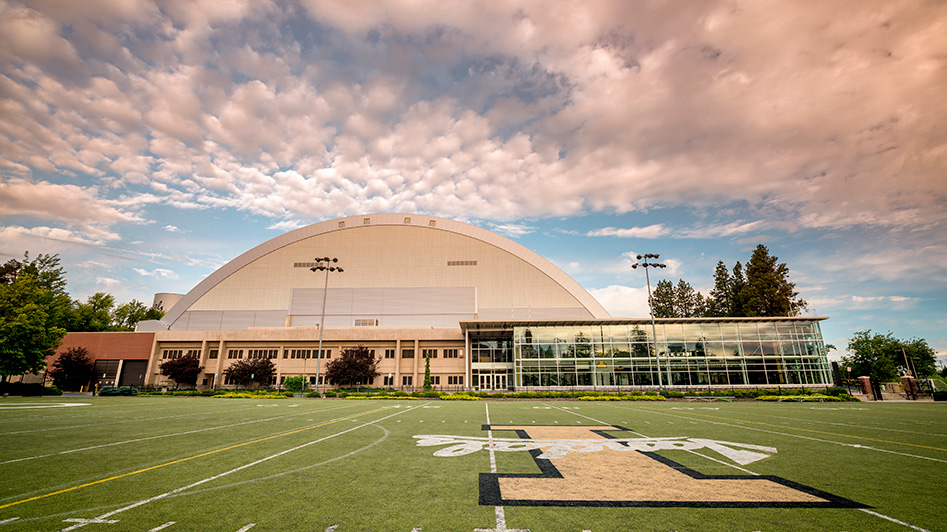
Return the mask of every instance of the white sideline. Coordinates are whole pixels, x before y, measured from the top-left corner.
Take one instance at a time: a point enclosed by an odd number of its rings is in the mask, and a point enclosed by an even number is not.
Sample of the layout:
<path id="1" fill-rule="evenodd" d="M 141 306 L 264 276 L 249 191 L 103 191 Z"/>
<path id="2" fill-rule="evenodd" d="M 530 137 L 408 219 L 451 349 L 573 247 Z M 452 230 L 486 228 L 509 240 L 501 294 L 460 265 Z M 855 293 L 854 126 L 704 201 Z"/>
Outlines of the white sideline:
<path id="1" fill-rule="evenodd" d="M 223 477 L 295 451 L 359 429 L 379 422 L 412 410 L 419 407 L 412 407 L 395 413 L 377 420 L 365 423 L 283 451 L 230 470 L 150 498 L 139 501 L 94 518 L 89 521 L 98 521 L 158 500 Z M 60 530 L 59 532 L 68 532 L 82 527 L 89 523 L 81 523 Z"/>

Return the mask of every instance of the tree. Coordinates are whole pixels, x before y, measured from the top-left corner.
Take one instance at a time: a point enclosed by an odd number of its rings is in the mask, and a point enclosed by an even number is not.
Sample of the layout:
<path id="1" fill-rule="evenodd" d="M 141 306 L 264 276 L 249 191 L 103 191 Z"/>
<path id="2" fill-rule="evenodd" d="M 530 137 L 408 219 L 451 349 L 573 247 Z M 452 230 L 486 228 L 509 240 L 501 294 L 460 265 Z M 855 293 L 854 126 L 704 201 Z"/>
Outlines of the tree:
<path id="1" fill-rule="evenodd" d="M 238 360 L 229 366 L 224 372 L 225 375 L 238 385 L 245 386 L 252 384 L 266 384 L 270 383 L 275 374 L 275 367 L 270 359 L 266 358 L 255 358 L 257 359 Z"/>
<path id="2" fill-rule="evenodd" d="M 747 315 L 745 309 L 745 298 L 744 289 L 746 286 L 746 278 L 743 271 L 743 266 L 738 260 L 733 269 L 730 279 L 730 312 L 729 317 L 742 317 Z"/>
<path id="3" fill-rule="evenodd" d="M 806 306 L 806 302 L 800 298 L 798 293 L 795 289 L 795 284 L 789 281 L 789 269 L 785 263 L 778 263 L 778 258 L 770 255 L 767 247 L 762 244 L 758 244 L 746 266 L 746 283 L 739 293 L 743 304 L 743 315 L 753 317 L 796 316 Z"/>
<path id="4" fill-rule="evenodd" d="M 656 318 L 701 317 L 705 311 L 705 301 L 702 295 L 698 292 L 688 283 L 681 278 L 676 287 L 668 280 L 659 281 L 650 301 Z"/>
<path id="5" fill-rule="evenodd" d="M 852 377 L 869 376 L 875 385 L 895 379 L 898 374 L 895 354 L 900 354 L 898 341 L 892 337 L 891 332 L 886 335 L 872 334 L 870 330 L 855 332 L 847 347 L 850 355 L 842 359 L 844 365 L 853 368 Z"/>
<path id="6" fill-rule="evenodd" d="M 378 361 L 370 350 L 362 346 L 352 348 L 343 349 L 339 358 L 331 361 L 326 365 L 325 378 L 340 386 L 350 386 L 373 381 L 379 374 L 377 370 Z"/>
<path id="7" fill-rule="evenodd" d="M 88 384 L 91 378 L 94 366 L 88 355 L 88 351 L 83 347 L 73 347 L 62 353 L 52 365 L 49 375 L 53 380 L 53 384 L 57 387 L 64 390 L 77 390 Z"/>
<path id="8" fill-rule="evenodd" d="M 929 345 L 925 339 L 914 338 L 909 341 L 898 340 L 900 352 L 895 354 L 898 365 L 904 367 L 904 374 L 915 374 L 918 378 L 933 377 L 936 373 L 936 353 Z"/>
<path id="9" fill-rule="evenodd" d="M 180 358 L 168 359 L 161 363 L 159 369 L 160 373 L 175 382 L 175 389 L 180 385 L 196 386 L 197 378 L 204 368 L 200 364 L 198 359 L 194 357 L 182 357 Z"/>
<path id="10" fill-rule="evenodd" d="M 430 371 L 430 355 L 426 356 L 425 367 L 425 371 L 423 385 L 423 390 L 428 391 L 432 390 L 431 376 Z"/>
<path id="11" fill-rule="evenodd" d="M 289 391 L 296 392 L 300 392 L 303 388 L 303 384 L 304 380 L 302 376 L 293 376 L 285 379 L 282 384 L 283 388 Z"/>
<path id="12" fill-rule="evenodd" d="M 67 331 L 62 327 L 69 312 L 70 299 L 65 290 L 64 270 L 59 266 L 59 258 L 55 255 L 40 255 L 31 261 L 27 252 L 22 262 L 12 258 L 0 268 L 0 382 L 5 382 L 8 376 L 29 373 L 37 373 L 46 367 L 46 357 L 52 356 Z"/>
<path id="13" fill-rule="evenodd" d="M 731 316 L 732 302 L 732 280 L 728 269 L 723 261 L 718 261 L 714 273 L 714 287 L 711 291 L 707 299 L 705 316 L 709 317 L 727 317 Z"/>
<path id="14" fill-rule="evenodd" d="M 111 320 L 112 330 L 127 331 L 134 331 L 137 323 L 148 319 L 153 319 L 148 317 L 149 313 L 152 309 L 142 303 L 134 299 L 131 301 L 123 304 L 116 307 L 112 313 Z"/>
<path id="15" fill-rule="evenodd" d="M 112 321 L 112 314 L 115 304 L 115 298 L 110 294 L 99 292 L 88 297 L 87 302 L 74 301 L 73 306 L 72 319 L 68 327 L 70 331 L 79 332 L 103 332 L 113 330 Z"/>
<path id="16" fill-rule="evenodd" d="M 675 309 L 675 292 L 673 283 L 668 280 L 662 280 L 657 283 L 649 302 L 651 307 L 652 313 L 655 318 L 670 318 L 677 317 Z"/>

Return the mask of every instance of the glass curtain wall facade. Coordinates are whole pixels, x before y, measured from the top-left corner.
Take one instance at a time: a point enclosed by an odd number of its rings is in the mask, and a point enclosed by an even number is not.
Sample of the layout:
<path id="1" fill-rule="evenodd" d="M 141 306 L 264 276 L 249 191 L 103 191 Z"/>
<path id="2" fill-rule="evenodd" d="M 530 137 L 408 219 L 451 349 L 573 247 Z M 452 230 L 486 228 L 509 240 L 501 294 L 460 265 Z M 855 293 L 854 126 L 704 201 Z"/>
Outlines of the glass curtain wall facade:
<path id="1" fill-rule="evenodd" d="M 644 319 L 641 323 L 614 324 L 531 325 L 517 324 L 513 329 L 515 386 L 679 386 L 683 387 L 728 386 L 827 385 L 831 383 L 831 374 L 818 321 L 700 321 L 663 320 L 655 326 L 657 338 L 653 338 L 651 323 Z"/>

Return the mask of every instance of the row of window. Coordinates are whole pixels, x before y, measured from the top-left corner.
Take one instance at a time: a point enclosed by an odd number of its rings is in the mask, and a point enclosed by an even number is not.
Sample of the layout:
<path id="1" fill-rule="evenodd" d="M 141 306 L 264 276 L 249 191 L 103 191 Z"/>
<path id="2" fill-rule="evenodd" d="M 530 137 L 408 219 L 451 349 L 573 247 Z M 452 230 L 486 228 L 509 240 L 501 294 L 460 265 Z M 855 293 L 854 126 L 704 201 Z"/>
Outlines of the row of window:
<path id="1" fill-rule="evenodd" d="M 229 349 L 227 359 L 243 359 L 245 350 L 248 359 L 266 358 L 271 359 L 278 358 L 279 349 Z M 304 359 L 317 358 L 318 349 L 283 349 L 283 359 Z M 171 359 L 185 357 L 200 358 L 200 349 L 190 349 L 185 352 L 183 349 L 165 349 L 162 353 L 162 359 Z M 449 348 L 442 351 L 443 358 L 463 358 L 459 349 Z M 422 349 L 422 357 L 438 358 L 438 349 Z M 402 358 L 413 359 L 415 355 L 415 349 L 402 349 Z M 389 359 L 395 359 L 396 349 L 385 349 L 384 358 Z M 218 349 L 210 349 L 208 359 L 218 359 Z M 331 358 L 333 350 L 323 350 L 323 358 Z M 375 349 L 369 349 L 370 354 L 374 357 Z"/>

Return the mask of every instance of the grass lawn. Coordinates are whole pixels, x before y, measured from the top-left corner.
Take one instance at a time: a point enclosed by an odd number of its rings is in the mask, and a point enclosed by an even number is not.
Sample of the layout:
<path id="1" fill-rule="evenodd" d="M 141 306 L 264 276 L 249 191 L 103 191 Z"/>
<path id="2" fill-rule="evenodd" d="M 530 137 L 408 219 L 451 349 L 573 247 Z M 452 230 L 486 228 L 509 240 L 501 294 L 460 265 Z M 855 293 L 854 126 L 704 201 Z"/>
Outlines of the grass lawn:
<path id="1" fill-rule="evenodd" d="M 10 398 L 0 401 L 0 532 L 73 530 L 106 531 L 413 531 L 529 530 L 534 531 L 872 531 L 947 531 L 947 405 L 940 403 L 734 403 L 527 401 L 228 400 L 207 398 Z"/>

